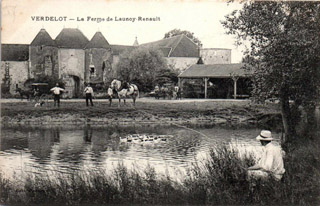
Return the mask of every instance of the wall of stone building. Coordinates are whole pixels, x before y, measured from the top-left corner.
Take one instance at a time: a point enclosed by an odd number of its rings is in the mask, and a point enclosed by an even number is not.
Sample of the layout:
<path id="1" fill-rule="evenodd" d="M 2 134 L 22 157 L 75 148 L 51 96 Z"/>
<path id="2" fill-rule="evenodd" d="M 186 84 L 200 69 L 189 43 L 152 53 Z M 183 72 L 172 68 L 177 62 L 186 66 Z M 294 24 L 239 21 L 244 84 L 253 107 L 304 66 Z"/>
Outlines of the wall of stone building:
<path id="1" fill-rule="evenodd" d="M 18 85 L 19 88 L 24 88 L 24 83 L 28 78 L 28 72 L 29 62 L 27 61 L 1 61 L 1 72 L 0 70 L 1 83 L 5 82 L 4 81 L 6 70 L 6 66 L 8 70 L 9 68 L 10 87 L 10 94 L 14 95 L 18 93 L 15 92 L 16 89 L 16 85 Z"/>
<path id="2" fill-rule="evenodd" d="M 200 55 L 202 59 L 204 64 L 231 64 L 231 49 L 218 49 L 212 48 L 214 49 L 201 49 L 200 51 Z"/>
<path id="3" fill-rule="evenodd" d="M 176 69 L 180 71 L 180 73 L 184 71 L 189 67 L 192 65 L 197 63 L 199 59 L 198 57 L 166 57 L 167 62 L 169 66 L 171 66 Z"/>
<path id="4" fill-rule="evenodd" d="M 112 55 L 112 62 L 111 66 L 112 70 L 107 73 L 106 72 L 106 76 L 111 77 L 111 79 L 116 78 L 116 71 L 117 73 L 116 68 L 116 66 L 119 62 L 120 60 L 120 56 L 118 55 Z M 110 79 L 109 77 L 107 81 Z"/>
<path id="5" fill-rule="evenodd" d="M 33 78 L 39 75 L 47 75 L 49 76 L 54 75 L 58 76 L 58 66 L 59 68 L 58 61 L 58 48 L 50 46 L 30 46 L 29 49 L 30 69 L 30 78 Z"/>
<path id="6" fill-rule="evenodd" d="M 107 49 L 101 48 L 94 48 L 90 49 L 86 49 L 85 52 L 85 80 L 86 82 L 97 83 L 106 82 L 111 77 L 108 75 L 112 70 L 112 66 L 113 60 L 111 52 L 112 51 Z M 92 64 L 94 67 L 93 71 L 92 69 Z"/>
<path id="7" fill-rule="evenodd" d="M 85 50 L 81 49 L 67 49 L 59 48 L 58 51 L 58 57 L 59 69 L 58 76 L 63 79 L 66 85 L 65 86 L 65 91 L 63 95 L 64 98 L 67 98 L 78 97 L 82 95 L 82 91 L 84 87 L 84 83 L 85 77 L 84 79 L 85 71 Z"/>

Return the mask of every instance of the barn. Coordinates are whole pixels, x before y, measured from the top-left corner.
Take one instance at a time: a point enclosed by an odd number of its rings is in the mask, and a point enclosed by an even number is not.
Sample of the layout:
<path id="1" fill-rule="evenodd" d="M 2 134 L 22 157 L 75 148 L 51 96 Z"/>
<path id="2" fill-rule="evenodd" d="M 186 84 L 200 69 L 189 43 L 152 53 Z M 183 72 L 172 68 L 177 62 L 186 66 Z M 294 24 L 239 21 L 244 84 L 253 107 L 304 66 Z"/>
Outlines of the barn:
<path id="1" fill-rule="evenodd" d="M 192 65 L 178 76 L 179 80 L 179 85 L 183 92 L 183 97 L 200 98 L 204 98 L 227 99 L 247 98 L 250 96 L 251 88 L 252 83 L 250 79 L 252 72 L 247 70 L 243 69 L 244 64 L 239 63 L 237 64 L 210 64 L 212 65 L 198 64 Z"/>

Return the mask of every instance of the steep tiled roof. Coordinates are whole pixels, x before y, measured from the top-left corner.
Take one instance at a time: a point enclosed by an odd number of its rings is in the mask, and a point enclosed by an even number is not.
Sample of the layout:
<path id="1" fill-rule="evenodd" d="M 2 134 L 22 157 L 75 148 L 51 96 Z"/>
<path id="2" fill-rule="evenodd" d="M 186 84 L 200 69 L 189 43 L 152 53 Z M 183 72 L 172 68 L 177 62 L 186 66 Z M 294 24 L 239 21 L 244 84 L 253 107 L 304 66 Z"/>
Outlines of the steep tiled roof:
<path id="1" fill-rule="evenodd" d="M 222 78 L 229 78 L 232 74 L 238 76 L 244 77 L 245 76 L 250 75 L 250 72 L 246 71 L 247 70 L 241 69 L 243 65 L 244 64 L 237 63 L 239 64 L 211 64 L 213 65 L 196 64 L 189 67 L 189 68 L 179 75 L 179 77 L 190 78 L 201 78 L 206 77 L 211 78 L 209 77 Z"/>
<path id="2" fill-rule="evenodd" d="M 25 44 L 1 44 L 1 61 L 27 61 L 29 58 L 29 45 Z"/>
<path id="3" fill-rule="evenodd" d="M 171 50 L 168 56 L 169 57 L 199 57 L 199 53 L 198 46 L 191 40 L 187 37 L 185 35 L 181 34 L 173 37 L 168 38 L 153 42 L 143 44 L 140 46 L 152 46 L 162 48 L 170 48 Z"/>
<path id="4" fill-rule="evenodd" d="M 86 46 L 85 48 L 110 48 L 110 46 L 108 42 L 105 38 L 101 32 L 96 32 L 90 41 Z"/>
<path id="5" fill-rule="evenodd" d="M 162 53 L 164 57 L 168 57 L 172 49 L 170 48 L 163 47 L 159 48 L 159 49 Z"/>
<path id="6" fill-rule="evenodd" d="M 110 45 L 111 47 L 112 52 L 114 55 L 118 55 L 123 52 L 125 51 L 129 51 L 129 52 L 135 49 L 136 48 L 138 48 L 133 46 L 117 45 Z"/>
<path id="7" fill-rule="evenodd" d="M 34 39 L 33 40 L 30 45 L 33 46 L 41 46 L 45 45 L 46 46 L 54 46 L 55 44 L 54 40 L 51 37 L 47 32 L 45 29 L 41 29 Z"/>
<path id="8" fill-rule="evenodd" d="M 67 48 L 82 49 L 87 45 L 89 41 L 85 35 L 78 29 L 70 28 L 64 28 L 59 34 L 56 38 L 55 41 L 57 46 L 63 48 Z"/>

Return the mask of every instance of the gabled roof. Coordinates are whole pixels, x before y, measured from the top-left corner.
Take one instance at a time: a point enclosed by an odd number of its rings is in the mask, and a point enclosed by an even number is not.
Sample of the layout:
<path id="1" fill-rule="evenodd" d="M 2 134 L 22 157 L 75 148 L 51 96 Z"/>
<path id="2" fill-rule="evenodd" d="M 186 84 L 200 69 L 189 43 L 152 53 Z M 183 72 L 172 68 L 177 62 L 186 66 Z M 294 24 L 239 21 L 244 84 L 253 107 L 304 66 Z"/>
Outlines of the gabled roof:
<path id="1" fill-rule="evenodd" d="M 237 63 L 239 64 L 211 64 L 213 65 L 196 64 L 191 66 L 177 77 L 190 78 L 205 78 L 203 77 L 212 78 L 229 78 L 233 75 L 242 77 L 246 77 L 252 73 L 241 68 L 245 65 L 241 63 Z"/>
<path id="2" fill-rule="evenodd" d="M 54 40 L 51 37 L 47 32 L 45 29 L 41 29 L 34 39 L 33 40 L 30 45 L 33 46 L 54 46 L 55 44 Z"/>
<path id="3" fill-rule="evenodd" d="M 168 57 L 172 49 L 170 48 L 169 48 L 162 47 L 158 49 L 162 52 L 162 53 L 164 57 Z"/>
<path id="4" fill-rule="evenodd" d="M 86 46 L 85 48 L 106 48 L 106 49 L 110 48 L 110 46 L 108 42 L 105 38 L 101 32 L 96 32 L 90 41 Z"/>
<path id="5" fill-rule="evenodd" d="M 143 44 L 140 46 L 151 46 L 160 48 L 170 49 L 170 51 L 167 57 L 199 57 L 199 51 L 198 47 L 193 41 L 183 34 L 172 37 L 153 42 Z"/>
<path id="6" fill-rule="evenodd" d="M 117 45 L 110 45 L 111 49 L 112 49 L 112 53 L 115 55 L 119 55 L 121 53 L 125 51 L 129 51 L 129 52 L 135 49 L 136 48 L 138 47 L 133 46 Z"/>
<path id="7" fill-rule="evenodd" d="M 70 28 L 64 28 L 59 34 L 56 38 L 55 41 L 57 46 L 62 48 L 66 48 L 83 49 L 87 45 L 89 41 L 85 35 L 78 29 Z"/>
<path id="8" fill-rule="evenodd" d="M 1 61 L 27 61 L 29 58 L 29 45 L 25 44 L 1 44 Z"/>

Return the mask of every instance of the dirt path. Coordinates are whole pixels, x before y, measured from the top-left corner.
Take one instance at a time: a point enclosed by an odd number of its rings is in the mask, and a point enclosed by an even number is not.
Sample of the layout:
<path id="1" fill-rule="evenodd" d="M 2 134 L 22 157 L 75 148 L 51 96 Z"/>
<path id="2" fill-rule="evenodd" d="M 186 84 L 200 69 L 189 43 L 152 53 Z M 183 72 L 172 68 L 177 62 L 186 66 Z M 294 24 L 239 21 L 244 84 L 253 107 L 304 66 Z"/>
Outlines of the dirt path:
<path id="1" fill-rule="evenodd" d="M 227 103 L 244 104 L 249 104 L 251 100 L 243 99 L 186 99 L 176 100 L 170 99 L 172 100 L 166 99 L 161 99 L 149 98 L 143 97 L 145 98 L 139 98 L 138 97 L 137 102 L 148 102 L 153 103 L 151 102 L 158 103 L 181 103 L 200 102 L 214 102 Z M 30 102 L 25 99 L 21 100 L 22 99 L 0 99 L 0 103 L 17 103 Z M 61 102 L 85 102 L 85 99 L 61 99 Z M 110 102 L 106 99 L 94 99 L 95 102 Z M 119 101 L 116 99 L 112 101 L 115 103 Z M 128 98 L 127 102 L 132 102 L 132 100 Z M 52 100 L 50 100 L 50 105 L 52 102 Z"/>

